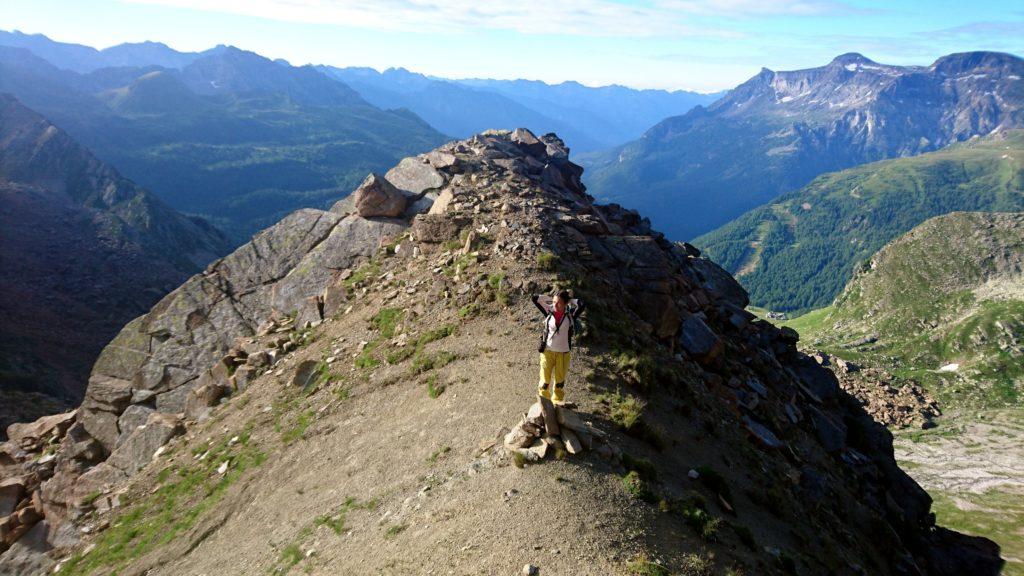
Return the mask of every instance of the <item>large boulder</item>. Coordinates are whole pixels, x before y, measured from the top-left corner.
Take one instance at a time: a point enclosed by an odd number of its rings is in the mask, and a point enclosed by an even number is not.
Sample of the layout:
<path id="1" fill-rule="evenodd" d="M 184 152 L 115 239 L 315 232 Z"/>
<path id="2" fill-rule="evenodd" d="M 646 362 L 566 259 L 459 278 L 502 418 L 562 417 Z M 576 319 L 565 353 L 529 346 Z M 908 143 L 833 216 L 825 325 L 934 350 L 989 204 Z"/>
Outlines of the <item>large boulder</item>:
<path id="1" fill-rule="evenodd" d="M 25 493 L 25 488 L 24 479 L 20 477 L 13 477 L 0 480 L 0 517 L 6 516 L 12 513 L 17 505 L 21 500 Z"/>
<path id="2" fill-rule="evenodd" d="M 309 298 L 313 296 L 322 296 L 325 289 L 334 282 L 336 271 L 356 267 L 359 260 L 374 256 L 382 245 L 396 238 L 407 229 L 408 223 L 399 220 L 383 219 L 369 219 L 351 215 L 340 219 L 321 241 L 307 250 L 296 265 L 280 277 L 271 285 L 269 303 L 272 309 L 287 314 L 299 311 L 310 303 Z M 321 319 L 320 311 L 309 310 L 311 314 L 307 320 Z"/>
<path id="3" fill-rule="evenodd" d="M 679 341 L 684 351 L 699 362 L 705 364 L 714 360 L 722 349 L 722 341 L 714 331 L 697 315 L 691 315 L 682 323 Z"/>
<path id="4" fill-rule="evenodd" d="M 22 450 L 33 451 L 38 450 L 43 444 L 60 438 L 75 421 L 77 409 L 66 413 L 45 416 L 31 423 L 19 423 L 11 424 L 7 429 L 8 440 L 17 444 Z"/>
<path id="5" fill-rule="evenodd" d="M 190 420 L 199 421 L 205 420 L 209 415 L 212 409 L 225 394 L 226 388 L 211 382 L 207 382 L 199 386 L 191 391 L 186 402 L 184 414 L 186 419 Z"/>
<path id="6" fill-rule="evenodd" d="M 842 449 L 846 444 L 847 429 L 843 422 L 824 412 L 812 406 L 808 406 L 807 409 L 819 440 L 823 448 L 829 452 L 834 452 Z"/>
<path id="7" fill-rule="evenodd" d="M 150 462 L 156 450 L 165 444 L 172 438 L 183 431 L 182 423 L 175 415 L 152 413 L 144 425 L 135 429 L 124 443 L 115 450 L 107 460 L 107 464 L 121 471 L 127 476 L 131 476 Z"/>
<path id="8" fill-rule="evenodd" d="M 840 387 L 838 380 L 832 371 L 820 365 L 809 356 L 801 354 L 793 370 L 798 378 L 798 383 L 804 391 L 815 401 L 826 401 L 839 395 Z"/>
<path id="9" fill-rule="evenodd" d="M 548 146 L 534 135 L 531 131 L 525 128 L 517 128 L 511 132 L 510 140 L 515 143 L 523 152 L 531 156 L 538 157 L 544 156 Z"/>
<path id="10" fill-rule="evenodd" d="M 37 522 L 19 538 L 11 544 L 10 548 L 0 556 L 0 576 L 14 576 L 47 574 L 53 571 L 55 561 L 48 553 L 52 548 L 48 540 L 48 536 L 51 527 L 46 520 Z"/>
<path id="11" fill-rule="evenodd" d="M 713 262 L 705 258 L 688 258 L 688 266 L 683 270 L 692 275 L 692 279 L 715 300 L 732 304 L 743 310 L 749 303 L 749 298 L 747 292 L 736 280 L 733 276 Z"/>
<path id="12" fill-rule="evenodd" d="M 437 190 L 445 185 L 446 179 L 431 163 L 430 159 L 426 157 L 407 157 L 386 173 L 384 177 L 393 187 L 412 195 L 417 196 L 431 190 Z M 443 162 L 442 158 L 438 157 L 436 161 Z"/>
<path id="13" fill-rule="evenodd" d="M 355 208 L 359 215 L 366 218 L 375 217 L 397 217 L 403 214 L 406 207 L 406 197 L 403 193 L 384 177 L 372 172 L 353 193 Z"/>

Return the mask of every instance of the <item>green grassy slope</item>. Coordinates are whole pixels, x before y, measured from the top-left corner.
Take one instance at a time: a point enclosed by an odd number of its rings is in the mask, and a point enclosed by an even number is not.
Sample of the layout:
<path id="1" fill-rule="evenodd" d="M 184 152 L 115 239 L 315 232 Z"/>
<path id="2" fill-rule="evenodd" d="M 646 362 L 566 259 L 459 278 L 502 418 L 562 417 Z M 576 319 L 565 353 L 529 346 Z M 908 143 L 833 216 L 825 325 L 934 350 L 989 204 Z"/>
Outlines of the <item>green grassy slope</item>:
<path id="1" fill-rule="evenodd" d="M 224 102 L 213 100 L 186 112 L 159 115 L 123 114 L 115 125 L 94 123 L 89 118 L 74 128 L 98 155 L 114 164 L 121 172 L 157 193 L 163 200 L 179 210 L 203 216 L 228 233 L 234 243 L 244 242 L 254 233 L 300 207 L 325 208 L 354 189 L 369 172 L 383 170 L 401 158 L 428 150 L 446 139 L 415 115 L 401 111 L 384 111 L 367 106 L 323 107 L 296 104 L 276 97 Z"/>
<path id="2" fill-rule="evenodd" d="M 958 210 L 1011 211 L 1024 210 L 1024 131 L 1017 130 L 978 139 L 932 153 L 869 164 L 821 176 L 803 188 L 749 212 L 730 223 L 694 241 L 706 254 L 731 272 L 738 273 L 754 304 L 770 309 L 802 312 L 827 305 L 838 295 L 859 265 L 885 244 L 928 218 Z"/>
<path id="3" fill-rule="evenodd" d="M 1017 404 L 1021 398 L 1021 383 L 1024 378 L 1024 219 L 1023 213 L 959 213 L 932 218 L 880 250 L 846 287 L 833 306 L 792 320 L 791 325 L 798 326 L 803 339 L 840 356 L 888 366 L 897 376 L 915 379 L 934 391 L 947 406 L 997 407 Z M 873 337 L 876 342 L 857 344 Z"/>

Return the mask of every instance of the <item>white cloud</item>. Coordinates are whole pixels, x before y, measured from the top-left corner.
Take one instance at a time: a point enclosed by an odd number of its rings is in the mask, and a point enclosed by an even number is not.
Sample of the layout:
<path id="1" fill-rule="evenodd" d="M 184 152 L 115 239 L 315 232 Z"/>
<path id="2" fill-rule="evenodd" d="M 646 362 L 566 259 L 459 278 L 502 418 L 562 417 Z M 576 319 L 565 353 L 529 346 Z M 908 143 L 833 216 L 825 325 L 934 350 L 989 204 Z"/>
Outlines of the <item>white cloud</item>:
<path id="1" fill-rule="evenodd" d="M 461 33 L 478 29 L 507 30 L 526 34 L 637 37 L 672 36 L 701 36 L 740 37 L 739 33 L 719 28 L 711 28 L 692 22 L 692 17 L 698 10 L 675 7 L 666 2 L 635 6 L 609 0 L 393 0 L 219 0 L 125 0 L 130 3 L 159 5 L 258 17 L 279 21 L 330 24 L 381 30 L 439 33 Z M 728 5 L 744 4 L 751 0 L 725 0 Z M 711 4 L 715 2 L 682 2 L 686 4 Z M 815 0 L 805 0 L 799 4 L 816 4 Z M 779 0 L 765 0 L 768 4 L 783 3 Z"/>
<path id="2" fill-rule="evenodd" d="M 686 13 L 713 16 L 727 17 L 768 16 L 773 15 L 784 16 L 811 16 L 861 12 L 865 11 L 845 3 L 828 0 L 661 0 L 657 3 L 664 8 Z"/>

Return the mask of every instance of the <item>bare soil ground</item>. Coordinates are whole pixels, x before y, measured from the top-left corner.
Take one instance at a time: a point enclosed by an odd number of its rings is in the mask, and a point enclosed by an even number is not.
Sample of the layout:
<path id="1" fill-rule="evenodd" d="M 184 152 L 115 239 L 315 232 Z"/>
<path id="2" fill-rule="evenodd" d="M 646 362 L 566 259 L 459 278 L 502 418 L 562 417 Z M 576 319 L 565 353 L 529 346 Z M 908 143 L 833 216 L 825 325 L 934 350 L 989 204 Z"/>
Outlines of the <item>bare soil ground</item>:
<path id="1" fill-rule="evenodd" d="M 975 413 L 946 415 L 939 422 L 939 426 L 931 430 L 898 433 L 895 440 L 895 455 L 900 465 L 932 495 L 938 523 L 963 532 L 985 536 L 997 542 L 1007 563 L 1003 572 L 1008 575 L 1024 575 L 1024 409 L 1013 408 Z"/>

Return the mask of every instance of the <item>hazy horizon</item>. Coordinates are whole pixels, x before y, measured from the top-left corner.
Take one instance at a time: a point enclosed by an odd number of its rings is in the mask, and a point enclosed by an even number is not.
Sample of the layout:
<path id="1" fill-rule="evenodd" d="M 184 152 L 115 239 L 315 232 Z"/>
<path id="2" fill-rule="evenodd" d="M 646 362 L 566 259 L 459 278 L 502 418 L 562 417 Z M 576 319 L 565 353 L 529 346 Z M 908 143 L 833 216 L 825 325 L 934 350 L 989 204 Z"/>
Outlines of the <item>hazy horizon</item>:
<path id="1" fill-rule="evenodd" d="M 57 41 L 102 48 L 125 43 L 156 41 L 183 52 L 201 51 L 223 43 L 296 65 L 321 64 L 343 67 L 398 68 L 446 79 L 486 78 L 539 80 L 552 84 L 573 80 L 587 86 L 619 85 L 639 89 L 686 90 L 707 93 L 730 89 L 756 74 L 762 68 L 789 70 L 822 66 L 841 53 L 856 52 L 878 62 L 901 65 L 928 65 L 944 54 L 980 50 L 1024 54 L 1024 10 L 1005 0 L 975 5 L 967 16 L 961 4 L 949 1 L 888 3 L 872 0 L 722 0 L 572 1 L 549 5 L 539 1 L 489 3 L 485 7 L 461 0 L 391 0 L 364 5 L 346 0 L 294 0 L 224 1 L 211 6 L 197 0 L 98 0 L 87 2 L 5 0 L 1 29 L 44 35 Z"/>

